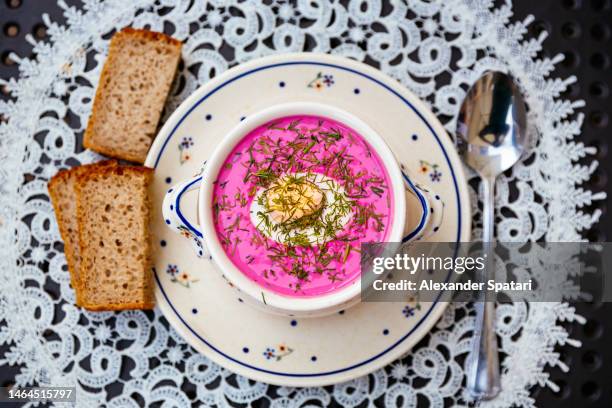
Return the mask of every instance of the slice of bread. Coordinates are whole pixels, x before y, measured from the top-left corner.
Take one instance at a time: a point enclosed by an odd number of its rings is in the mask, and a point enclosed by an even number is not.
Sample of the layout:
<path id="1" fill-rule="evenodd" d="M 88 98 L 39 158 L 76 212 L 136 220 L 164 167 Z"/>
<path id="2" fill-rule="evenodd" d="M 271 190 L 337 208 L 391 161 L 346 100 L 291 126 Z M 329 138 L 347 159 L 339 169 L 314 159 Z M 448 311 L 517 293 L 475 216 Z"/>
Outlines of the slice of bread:
<path id="1" fill-rule="evenodd" d="M 84 136 L 84 146 L 105 155 L 143 164 L 150 146 L 156 134 L 157 126 L 180 59 L 182 43 L 162 33 L 126 28 L 114 35 L 111 40 L 108 56 L 104 64 L 96 93 L 92 112 Z"/>
<path id="2" fill-rule="evenodd" d="M 76 294 L 76 304 L 80 305 L 79 273 L 80 255 L 78 237 L 78 229 L 76 217 L 76 198 L 75 185 L 78 175 L 98 167 L 117 166 L 117 162 L 113 160 L 108 160 L 100 162 L 76 167 L 66 170 L 62 170 L 49 180 L 48 189 L 56 216 L 61 236 L 64 242 L 64 250 L 70 275 L 71 284 Z"/>
<path id="3" fill-rule="evenodd" d="M 104 310 L 149 309 L 154 307 L 153 284 L 150 263 L 151 248 L 149 230 L 150 204 L 148 190 L 154 170 L 144 167 L 128 167 L 118 166 L 92 169 L 79 175 L 76 182 L 77 220 L 81 258 L 80 273 L 81 302 L 83 307 L 93 311 Z"/>

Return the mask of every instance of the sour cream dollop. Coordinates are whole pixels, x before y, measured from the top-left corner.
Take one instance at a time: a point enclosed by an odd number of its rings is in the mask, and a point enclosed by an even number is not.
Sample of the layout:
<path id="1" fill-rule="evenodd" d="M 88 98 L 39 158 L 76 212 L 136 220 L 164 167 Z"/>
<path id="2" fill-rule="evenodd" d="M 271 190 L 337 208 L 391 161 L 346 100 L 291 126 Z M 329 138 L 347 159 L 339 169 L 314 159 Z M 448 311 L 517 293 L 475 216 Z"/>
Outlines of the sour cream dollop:
<path id="1" fill-rule="evenodd" d="M 277 179 L 267 188 L 262 188 L 258 190 L 251 206 L 250 214 L 252 222 L 262 234 L 282 244 L 291 244 L 299 240 L 302 244 L 319 245 L 334 239 L 337 233 L 350 221 L 352 214 L 350 202 L 343 188 L 333 179 L 320 173 L 297 173 L 283 175 Z"/>

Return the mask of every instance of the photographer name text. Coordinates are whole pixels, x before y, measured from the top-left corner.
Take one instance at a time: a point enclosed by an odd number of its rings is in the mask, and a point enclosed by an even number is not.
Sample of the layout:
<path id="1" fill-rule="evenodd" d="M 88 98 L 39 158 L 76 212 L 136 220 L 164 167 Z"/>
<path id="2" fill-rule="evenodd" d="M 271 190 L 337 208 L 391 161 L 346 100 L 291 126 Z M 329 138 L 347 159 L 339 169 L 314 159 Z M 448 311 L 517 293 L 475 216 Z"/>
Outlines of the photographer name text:
<path id="1" fill-rule="evenodd" d="M 388 282 L 381 279 L 373 281 L 372 286 L 374 290 L 379 291 L 447 291 L 484 291 L 486 286 L 486 290 L 497 292 L 520 291 L 532 291 L 532 280 L 525 282 L 518 282 L 514 281 L 506 282 L 498 282 L 494 280 L 489 280 L 485 282 L 478 282 L 470 280 L 463 282 L 440 282 L 429 279 L 422 280 L 419 282 L 404 279 L 394 282 Z"/>

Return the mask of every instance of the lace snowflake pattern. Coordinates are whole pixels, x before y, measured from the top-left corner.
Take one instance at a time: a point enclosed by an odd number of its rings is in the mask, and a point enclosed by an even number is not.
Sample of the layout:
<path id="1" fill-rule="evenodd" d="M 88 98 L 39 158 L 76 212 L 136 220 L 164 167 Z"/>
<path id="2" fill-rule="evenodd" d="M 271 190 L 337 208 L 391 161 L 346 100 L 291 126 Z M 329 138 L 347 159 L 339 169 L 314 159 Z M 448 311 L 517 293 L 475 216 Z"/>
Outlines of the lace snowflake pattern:
<path id="1" fill-rule="evenodd" d="M 368 376 L 331 387 L 294 389 L 253 382 L 224 370 L 190 348 L 158 312 L 90 313 L 75 307 L 64 255 L 58 248 L 60 236 L 47 195 L 46 181 L 60 169 L 102 158 L 91 151 L 77 151 L 77 141 L 86 125 L 111 32 L 128 25 L 162 31 L 168 27 L 173 36 L 184 41 L 183 55 L 184 67 L 172 90 L 166 112 L 171 112 L 195 89 L 231 66 L 273 53 L 311 51 L 337 54 L 363 61 L 367 58 L 426 101 L 452 135 L 459 105 L 469 85 L 487 69 L 509 70 L 526 92 L 532 141 L 532 155 L 499 180 L 496 199 L 499 241 L 533 240 L 580 241 L 582 232 L 598 220 L 600 212 L 588 213 L 582 208 L 605 196 L 579 187 L 597 168 L 596 160 L 580 166 L 577 161 L 596 152 L 577 140 L 584 115 L 574 112 L 584 104 L 558 98 L 575 77 L 560 80 L 549 76 L 562 56 L 541 59 L 536 56 L 546 35 L 525 40 L 526 28 L 533 18 L 513 23 L 510 0 L 495 6 L 493 0 L 395 1 L 385 6 L 378 0 L 340 3 L 328 0 L 288 3 L 283 1 L 85 0 L 79 10 L 59 0 L 67 22 L 61 26 L 42 15 L 51 41 L 34 45 L 35 61 L 11 55 L 19 64 L 19 78 L 0 82 L 13 97 L 7 102 L 0 101 L 0 114 L 9 120 L 0 124 L 0 343 L 9 349 L 0 359 L 0 365 L 18 365 L 21 369 L 15 380 L 17 385 L 77 386 L 79 406 L 135 407 L 133 395 L 139 395 L 145 406 L 163 401 L 169 406 L 191 407 L 191 399 L 208 406 L 248 405 L 258 400 L 272 407 L 327 406 L 333 400 L 344 407 L 370 406 L 376 403 L 413 405 L 426 398 L 432 407 L 461 406 L 469 403 L 461 385 L 464 374 L 462 365 L 473 324 L 473 309 L 468 305 L 452 304 L 432 331 L 404 358 Z M 530 390 L 535 385 L 556 388 L 545 370 L 550 365 L 570 369 L 561 362 L 554 346 L 568 344 L 578 347 L 558 321 L 585 321 L 565 303 L 502 304 L 498 312 L 498 330 L 503 358 L 502 394 L 482 407 L 533 406 Z M 478 190 L 471 193 L 474 218 L 479 221 Z M 109 397 L 107 385 L 118 382 L 122 394 Z M 475 240 L 482 233 L 478 224 L 473 226 Z M 510 186 L 519 193 L 510 197 Z"/>

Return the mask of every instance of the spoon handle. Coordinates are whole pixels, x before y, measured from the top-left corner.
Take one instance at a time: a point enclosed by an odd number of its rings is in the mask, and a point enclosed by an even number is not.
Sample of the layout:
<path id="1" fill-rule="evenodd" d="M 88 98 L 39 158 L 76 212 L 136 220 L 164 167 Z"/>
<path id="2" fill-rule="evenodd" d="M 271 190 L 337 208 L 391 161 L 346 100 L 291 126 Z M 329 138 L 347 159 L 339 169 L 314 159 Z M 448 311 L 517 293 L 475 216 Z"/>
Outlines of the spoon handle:
<path id="1" fill-rule="evenodd" d="M 483 237 L 484 249 L 490 249 L 492 243 L 495 241 L 494 236 L 494 210 L 495 188 L 495 178 L 491 177 L 492 178 L 483 178 L 484 196 L 482 217 L 483 215 Z"/>
<path id="2" fill-rule="evenodd" d="M 466 371 L 468 392 L 476 399 L 491 399 L 498 395 L 501 388 L 500 383 L 499 362 L 497 340 L 495 330 L 495 304 L 493 300 L 486 301 L 486 291 L 480 291 L 479 296 L 475 303 L 476 313 L 476 318 L 470 354 L 468 355 Z M 483 211 L 483 246 L 486 256 L 485 268 L 480 274 L 480 282 L 485 282 L 495 276 L 495 268 L 493 248 L 494 236 L 494 198 L 495 178 L 485 178 L 483 181 L 485 193 Z"/>

